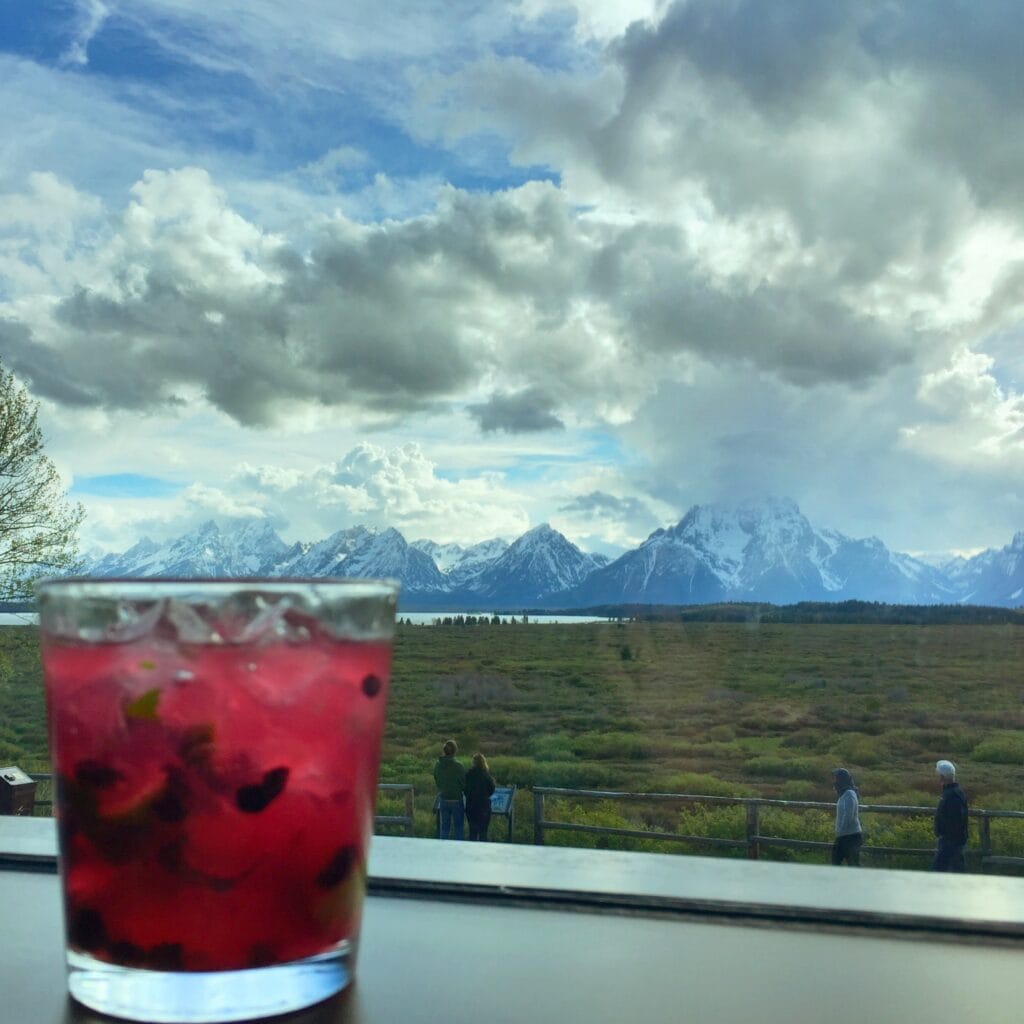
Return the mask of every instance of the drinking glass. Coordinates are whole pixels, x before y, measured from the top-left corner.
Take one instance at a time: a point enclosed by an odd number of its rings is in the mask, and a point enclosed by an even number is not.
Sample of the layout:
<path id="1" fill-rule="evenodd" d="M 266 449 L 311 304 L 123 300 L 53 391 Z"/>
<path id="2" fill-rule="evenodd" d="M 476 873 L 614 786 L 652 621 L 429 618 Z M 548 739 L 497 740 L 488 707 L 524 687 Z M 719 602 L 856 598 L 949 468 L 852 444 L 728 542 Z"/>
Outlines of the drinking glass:
<path id="1" fill-rule="evenodd" d="M 230 1021 L 283 1013 L 320 1001 L 346 986 L 353 975 L 373 821 L 398 587 L 393 581 L 271 580 L 64 579 L 43 582 L 37 589 L 61 855 L 70 993 L 87 1006 L 115 1016 L 154 1022 Z"/>

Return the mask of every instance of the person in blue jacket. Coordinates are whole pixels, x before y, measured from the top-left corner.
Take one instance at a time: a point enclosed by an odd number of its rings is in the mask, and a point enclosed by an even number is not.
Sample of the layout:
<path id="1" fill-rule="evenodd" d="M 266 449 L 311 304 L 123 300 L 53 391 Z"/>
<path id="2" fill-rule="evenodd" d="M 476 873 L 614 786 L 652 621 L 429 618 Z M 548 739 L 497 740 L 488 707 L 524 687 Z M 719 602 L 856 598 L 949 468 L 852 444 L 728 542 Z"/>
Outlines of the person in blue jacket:
<path id="1" fill-rule="evenodd" d="M 832 851 L 832 865 L 841 865 L 845 862 L 850 866 L 859 866 L 860 849 L 863 844 L 863 834 L 859 818 L 859 795 L 850 772 L 844 768 L 836 768 L 832 773 L 834 788 L 837 794 L 835 828 L 835 839 Z"/>

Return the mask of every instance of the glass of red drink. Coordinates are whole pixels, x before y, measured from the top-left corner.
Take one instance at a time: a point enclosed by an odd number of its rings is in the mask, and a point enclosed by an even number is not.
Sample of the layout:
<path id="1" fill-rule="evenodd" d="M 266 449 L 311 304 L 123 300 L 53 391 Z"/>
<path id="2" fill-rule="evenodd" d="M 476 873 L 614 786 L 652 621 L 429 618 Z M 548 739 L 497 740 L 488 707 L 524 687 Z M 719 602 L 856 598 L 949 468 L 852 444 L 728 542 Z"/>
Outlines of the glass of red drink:
<path id="1" fill-rule="evenodd" d="M 47 581 L 38 587 L 41 643 L 56 793 L 71 994 L 82 1003 L 108 1014 L 153 1022 L 231 1021 L 282 1013 L 320 1001 L 344 987 L 352 978 L 373 822 L 397 593 L 395 582 L 328 580 L 65 580 Z"/>

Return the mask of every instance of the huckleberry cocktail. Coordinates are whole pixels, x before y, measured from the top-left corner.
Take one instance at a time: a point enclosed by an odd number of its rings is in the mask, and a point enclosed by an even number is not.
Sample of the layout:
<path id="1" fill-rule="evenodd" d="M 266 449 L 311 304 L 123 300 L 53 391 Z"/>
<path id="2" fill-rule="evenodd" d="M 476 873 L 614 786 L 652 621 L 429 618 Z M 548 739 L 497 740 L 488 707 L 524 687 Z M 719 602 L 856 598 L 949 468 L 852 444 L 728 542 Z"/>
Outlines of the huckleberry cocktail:
<path id="1" fill-rule="evenodd" d="M 325 996 L 349 980 L 361 913 L 390 666 L 395 590 L 387 584 L 70 582 L 45 584 L 40 591 L 42 654 L 50 716 L 72 994 L 102 1010 L 156 1020 L 220 1020 L 279 1012 Z M 150 1003 L 210 1001 L 210 986 L 235 987 L 236 1010 L 96 1005 L 127 968 L 134 993 L 141 977 L 151 982 Z M 260 1006 L 247 1005 L 255 988 Z"/>

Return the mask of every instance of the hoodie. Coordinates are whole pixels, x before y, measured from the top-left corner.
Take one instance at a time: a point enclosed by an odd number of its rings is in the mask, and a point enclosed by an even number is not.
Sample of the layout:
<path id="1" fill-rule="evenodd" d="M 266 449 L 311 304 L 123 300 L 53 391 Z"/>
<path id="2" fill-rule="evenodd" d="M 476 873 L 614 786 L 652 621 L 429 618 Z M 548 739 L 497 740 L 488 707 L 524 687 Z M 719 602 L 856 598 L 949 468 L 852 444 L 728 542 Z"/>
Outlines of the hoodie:
<path id="1" fill-rule="evenodd" d="M 841 768 L 833 771 L 834 786 L 838 797 L 836 805 L 835 833 L 837 837 L 862 833 L 862 829 L 859 819 L 859 794 L 854 785 L 851 773 L 846 769 Z"/>

